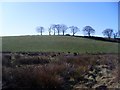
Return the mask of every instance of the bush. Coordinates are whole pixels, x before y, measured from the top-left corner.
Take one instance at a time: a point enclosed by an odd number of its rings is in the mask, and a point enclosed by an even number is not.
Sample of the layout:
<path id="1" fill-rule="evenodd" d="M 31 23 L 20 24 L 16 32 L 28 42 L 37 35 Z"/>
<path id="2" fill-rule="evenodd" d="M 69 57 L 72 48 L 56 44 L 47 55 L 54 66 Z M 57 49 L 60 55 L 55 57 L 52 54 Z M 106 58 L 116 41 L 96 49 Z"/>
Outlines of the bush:
<path id="1" fill-rule="evenodd" d="M 72 36 L 70 34 L 66 34 L 65 36 Z"/>
<path id="2" fill-rule="evenodd" d="M 7 81 L 6 85 L 7 87 L 5 88 L 35 88 L 33 89 L 39 88 L 40 90 L 53 89 L 58 90 L 62 88 L 62 85 L 64 81 L 63 81 L 62 77 L 56 74 L 56 70 L 55 72 L 53 67 L 52 69 L 50 68 L 45 67 L 47 66 L 26 66 L 24 67 L 20 67 L 13 69 L 8 68 L 6 69 L 7 70 L 3 69 L 3 82 Z M 3 87 L 4 89 L 4 86 Z"/>
<path id="3" fill-rule="evenodd" d="M 49 63 L 50 60 L 47 58 L 45 58 L 41 57 L 42 58 L 36 57 L 26 57 L 28 58 L 24 58 L 16 60 L 15 59 L 15 64 L 19 65 L 23 64 L 22 65 L 26 64 L 24 65 L 29 64 L 27 65 L 36 64 L 45 64 Z"/>
<path id="4" fill-rule="evenodd" d="M 58 55 L 55 57 L 51 57 L 51 55 L 55 54 L 56 56 L 56 53 L 49 53 L 52 54 L 48 56 L 44 56 L 45 54 L 42 56 L 27 56 L 27 55 L 16 58 L 12 60 L 8 57 L 9 58 L 5 57 L 4 58 L 2 70 L 3 90 L 7 89 L 14 88 L 16 89 L 21 88 L 21 90 L 27 88 L 31 89 L 46 90 L 72 90 L 74 85 L 80 83 L 78 84 L 83 84 L 88 83 L 88 78 L 86 78 L 84 77 L 92 73 L 88 71 L 97 71 L 100 69 L 96 69 L 97 66 L 102 65 L 106 65 L 111 68 L 114 72 L 114 76 L 116 76 L 116 79 L 113 81 L 117 81 L 118 80 L 120 82 L 119 78 L 120 74 L 118 71 L 115 71 L 118 68 L 116 67 L 118 64 L 118 57 L 115 56 L 117 55 L 109 54 L 104 55 L 98 54 L 100 55 L 94 54 L 95 55 L 87 54 L 79 54 L 76 56 L 69 54 L 68 56 L 57 53 Z M 14 67 L 11 66 L 13 65 Z M 97 73 L 96 75 L 98 75 Z M 19 67 L 16 67 L 17 66 Z"/>

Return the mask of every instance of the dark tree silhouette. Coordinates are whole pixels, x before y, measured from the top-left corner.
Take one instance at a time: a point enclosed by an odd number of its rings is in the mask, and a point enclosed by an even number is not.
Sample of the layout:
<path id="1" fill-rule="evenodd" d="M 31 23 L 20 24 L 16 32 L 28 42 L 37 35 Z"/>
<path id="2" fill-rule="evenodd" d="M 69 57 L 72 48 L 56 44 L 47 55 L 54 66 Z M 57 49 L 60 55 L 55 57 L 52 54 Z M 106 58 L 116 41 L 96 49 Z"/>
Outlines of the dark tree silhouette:
<path id="1" fill-rule="evenodd" d="M 40 26 L 38 27 L 37 28 L 37 32 L 41 34 L 41 36 L 44 31 L 44 27 Z"/>
<path id="2" fill-rule="evenodd" d="M 106 29 L 102 32 L 104 36 L 106 36 L 110 39 L 113 34 L 113 29 Z"/>
<path id="3" fill-rule="evenodd" d="M 113 33 L 114 38 L 116 38 L 118 35 L 118 31 L 117 33 Z"/>
<path id="4" fill-rule="evenodd" d="M 72 33 L 73 33 L 73 37 L 79 30 L 80 29 L 76 26 L 72 26 L 68 27 L 70 28 Z"/>
<path id="5" fill-rule="evenodd" d="M 53 30 L 54 34 L 55 36 L 56 30 L 56 24 L 53 24 L 49 27 Z"/>
<path id="6" fill-rule="evenodd" d="M 95 33 L 95 30 L 90 26 L 86 26 L 83 28 L 83 32 L 89 36 L 90 38 L 91 34 Z"/>
<path id="7" fill-rule="evenodd" d="M 61 30 L 63 34 L 64 36 L 64 34 L 68 28 L 66 25 L 62 24 L 59 26 L 61 26 Z"/>
<path id="8" fill-rule="evenodd" d="M 51 27 L 48 28 L 49 35 L 51 35 L 52 29 L 51 31 Z"/>
<path id="9" fill-rule="evenodd" d="M 120 37 L 120 30 L 118 30 L 118 37 Z"/>
<path id="10" fill-rule="evenodd" d="M 114 38 L 120 37 L 120 29 L 118 32 L 114 32 L 113 34 Z"/>
<path id="11" fill-rule="evenodd" d="M 55 27 L 59 36 L 60 33 L 61 31 L 61 25 L 60 24 L 56 24 Z"/>

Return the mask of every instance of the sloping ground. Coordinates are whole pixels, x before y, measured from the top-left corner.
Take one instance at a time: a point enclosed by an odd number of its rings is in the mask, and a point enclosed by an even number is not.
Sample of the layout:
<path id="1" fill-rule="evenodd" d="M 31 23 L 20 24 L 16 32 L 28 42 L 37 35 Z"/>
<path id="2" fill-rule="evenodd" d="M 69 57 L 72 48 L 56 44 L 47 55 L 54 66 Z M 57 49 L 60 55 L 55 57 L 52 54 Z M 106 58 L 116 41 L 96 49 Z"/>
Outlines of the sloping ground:
<path id="1" fill-rule="evenodd" d="M 2 60 L 3 67 L 2 68 L 2 86 L 3 90 L 9 90 L 10 88 L 14 88 L 17 90 L 20 88 L 23 90 L 27 88 L 31 90 L 93 90 L 93 88 L 96 90 L 119 90 L 118 87 L 120 88 L 120 74 L 118 74 L 120 69 L 118 61 L 119 59 L 117 54 L 95 54 L 97 55 L 89 54 L 80 54 L 76 55 L 76 54 L 56 53 L 38 53 L 34 55 L 30 53 L 3 53 Z"/>
<path id="2" fill-rule="evenodd" d="M 115 89 L 116 88 L 120 88 L 120 83 L 118 83 L 119 81 L 117 77 L 118 77 L 118 66 L 115 67 L 117 68 L 111 69 L 114 68 L 109 66 L 109 65 L 97 65 L 93 67 L 93 70 L 91 70 L 84 76 L 87 80 L 88 78 L 88 81 L 83 83 L 80 82 L 74 86 L 74 89 L 76 90 L 80 90 L 82 88 L 89 88 L 87 87 L 92 88 L 103 88 L 101 89 L 100 90 L 104 89 L 102 90 L 106 90 L 108 88 Z"/>
<path id="3" fill-rule="evenodd" d="M 112 42 L 120 43 L 120 38 L 109 38 L 111 39 L 107 38 L 100 37 L 90 36 L 91 37 L 87 36 L 74 36 L 77 37 L 87 38 L 90 39 L 103 41 Z"/>
<path id="4" fill-rule="evenodd" d="M 118 43 L 108 42 L 95 40 L 84 38 L 77 37 L 65 36 L 11 36 L 7 37 L 2 37 L 2 46 L 3 52 L 9 51 L 12 52 L 18 52 L 22 51 L 29 52 L 69 52 L 86 53 L 86 52 L 89 53 L 118 53 Z"/>

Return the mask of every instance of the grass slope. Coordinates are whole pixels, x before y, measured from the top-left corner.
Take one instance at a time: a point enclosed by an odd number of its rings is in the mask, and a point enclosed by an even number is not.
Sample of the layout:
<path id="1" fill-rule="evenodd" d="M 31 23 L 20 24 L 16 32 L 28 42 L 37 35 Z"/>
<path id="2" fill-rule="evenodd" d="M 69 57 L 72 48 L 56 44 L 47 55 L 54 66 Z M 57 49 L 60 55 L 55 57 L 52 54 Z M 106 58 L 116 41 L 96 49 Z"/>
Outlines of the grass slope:
<path id="1" fill-rule="evenodd" d="M 108 53 L 117 53 L 118 51 L 118 43 L 114 43 L 101 41 L 94 40 L 83 38 L 76 37 L 62 36 L 10 36 L 6 37 L 2 37 L 2 51 L 7 51 L 16 52 L 23 51 L 28 52 L 26 51 L 35 52 L 76 52 L 83 53 L 87 52 L 92 53 L 100 52 L 103 53 L 101 52 Z"/>

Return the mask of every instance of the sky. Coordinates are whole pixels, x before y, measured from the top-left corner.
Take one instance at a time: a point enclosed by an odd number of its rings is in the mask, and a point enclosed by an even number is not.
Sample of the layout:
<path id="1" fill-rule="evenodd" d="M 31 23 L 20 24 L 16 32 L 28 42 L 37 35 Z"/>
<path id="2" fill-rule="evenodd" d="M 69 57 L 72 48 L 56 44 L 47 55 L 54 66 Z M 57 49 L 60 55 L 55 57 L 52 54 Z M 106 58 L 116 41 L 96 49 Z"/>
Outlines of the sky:
<path id="1" fill-rule="evenodd" d="M 82 31 L 85 26 L 90 26 L 95 29 L 96 32 L 95 32 L 94 36 L 103 36 L 101 32 L 107 28 L 110 28 L 114 30 L 116 33 L 118 30 L 118 2 L 3 2 L 1 3 L 0 4 L 0 10 L 1 16 L 0 18 L 2 22 L 0 22 L 1 26 L 0 27 L 1 31 L 0 32 L 0 36 L 10 36 L 29 35 L 38 35 L 38 33 L 36 31 L 36 27 L 39 26 L 43 26 L 45 29 L 44 35 L 48 35 L 48 27 L 52 24 L 64 24 L 68 26 L 76 26 L 80 28 L 80 32 L 79 32 L 75 35 L 84 35 L 83 31 Z M 66 34 L 73 34 L 69 31 L 71 30 L 67 30 Z"/>

